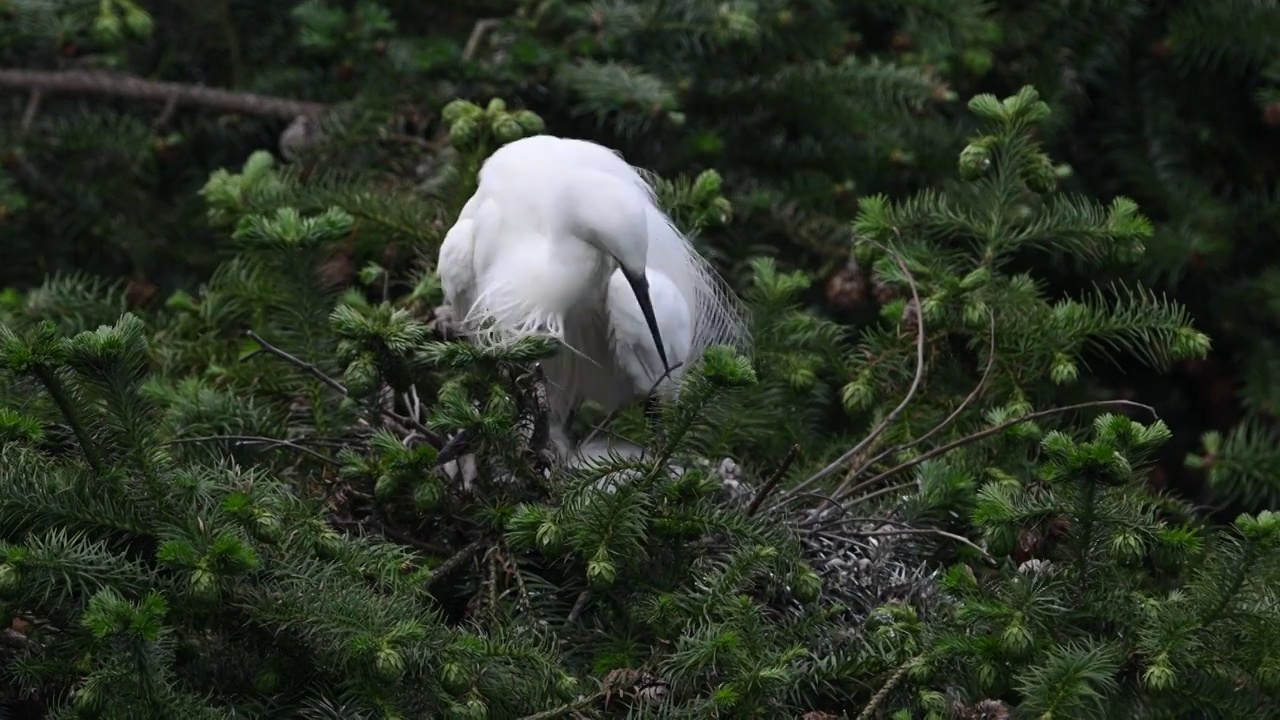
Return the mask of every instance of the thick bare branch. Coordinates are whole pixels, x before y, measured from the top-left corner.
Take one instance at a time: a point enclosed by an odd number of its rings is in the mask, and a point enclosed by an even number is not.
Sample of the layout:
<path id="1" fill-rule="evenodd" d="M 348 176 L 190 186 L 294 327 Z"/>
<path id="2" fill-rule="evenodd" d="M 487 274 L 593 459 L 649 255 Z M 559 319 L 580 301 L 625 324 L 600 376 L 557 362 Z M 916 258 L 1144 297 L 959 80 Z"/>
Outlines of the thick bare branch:
<path id="1" fill-rule="evenodd" d="M 266 95 L 172 82 L 149 80 L 121 73 L 78 70 L 52 71 L 0 69 L 0 87 L 31 93 L 95 95 L 169 104 L 197 106 L 219 111 L 266 117 L 290 119 L 300 116 L 319 114 L 327 108 L 325 104 L 280 98 Z"/>

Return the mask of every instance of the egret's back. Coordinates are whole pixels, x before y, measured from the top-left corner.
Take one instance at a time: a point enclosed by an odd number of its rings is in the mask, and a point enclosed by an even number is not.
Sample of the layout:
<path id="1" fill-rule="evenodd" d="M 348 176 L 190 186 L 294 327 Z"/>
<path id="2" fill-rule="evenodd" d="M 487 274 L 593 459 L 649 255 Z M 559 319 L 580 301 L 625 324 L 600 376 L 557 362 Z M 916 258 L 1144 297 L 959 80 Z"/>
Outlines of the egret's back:
<path id="1" fill-rule="evenodd" d="M 696 251 L 690 242 L 674 225 L 658 203 L 656 190 L 643 172 L 626 162 L 618 152 L 592 142 L 551 136 L 534 136 L 503 146 L 487 160 L 480 174 L 482 184 L 492 180 L 508 185 L 537 186 L 543 193 L 556 186 L 555 180 L 576 169 L 590 169 L 609 174 L 642 190 L 647 201 L 648 266 L 659 271 L 669 279 L 686 299 L 693 315 L 692 358 L 698 358 L 707 347 L 719 344 L 731 345 L 745 352 L 751 343 L 744 308 L 711 266 Z M 532 195 L 525 195 L 530 202 L 535 202 Z"/>

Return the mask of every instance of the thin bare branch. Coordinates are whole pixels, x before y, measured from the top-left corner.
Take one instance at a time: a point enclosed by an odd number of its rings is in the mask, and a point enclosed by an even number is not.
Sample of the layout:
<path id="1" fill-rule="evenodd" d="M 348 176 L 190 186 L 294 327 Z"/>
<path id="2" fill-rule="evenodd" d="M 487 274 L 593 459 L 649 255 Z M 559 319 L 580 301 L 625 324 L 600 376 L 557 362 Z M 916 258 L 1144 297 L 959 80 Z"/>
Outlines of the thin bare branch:
<path id="1" fill-rule="evenodd" d="M 890 447 L 871 458 L 851 472 L 849 479 L 857 478 L 888 457 L 920 445 L 949 425 L 980 395 L 987 382 L 995 361 L 995 315 L 989 311 L 990 331 L 988 357 L 981 377 L 972 390 L 956 408 L 940 423 L 916 439 Z M 852 495 L 870 486 L 873 482 L 869 479 L 849 489 L 847 494 Z M 840 493 L 842 489 L 837 489 L 836 494 Z"/>
<path id="2" fill-rule="evenodd" d="M 932 449 L 895 467 L 880 473 L 862 485 L 870 486 L 886 478 L 916 466 L 926 461 L 945 454 L 959 447 L 976 442 L 1000 433 L 1009 428 L 1020 424 L 1077 410 L 1107 407 L 1127 407 L 1147 410 L 1154 418 L 1159 416 L 1151 406 L 1126 400 L 1109 400 L 1107 401 L 1093 401 L 1040 411 L 1016 418 L 945 444 Z M 844 498 L 838 495 L 834 499 L 843 502 Z M 850 493 L 846 491 L 845 498 Z"/>
<path id="3" fill-rule="evenodd" d="M 425 582 L 430 586 L 468 560 L 487 544 L 489 538 L 482 536 L 473 541 L 435 568 Z"/>
<path id="4" fill-rule="evenodd" d="M 600 700 L 608 694 L 607 690 L 601 690 L 593 694 L 581 696 L 576 700 L 548 710 L 525 716 L 519 720 L 550 720 L 574 713 Z"/>
<path id="5" fill-rule="evenodd" d="M 771 475 L 752 500 L 744 513 L 749 517 L 754 516 L 763 502 L 776 488 L 792 465 L 799 452 L 799 444 L 792 444 L 778 467 Z"/>
<path id="6" fill-rule="evenodd" d="M 501 20 L 493 18 L 478 20 L 475 24 L 465 45 L 462 55 L 463 61 L 471 61 L 474 57 L 479 48 L 479 45 L 485 34 L 501 25 Z"/>
<path id="7" fill-rule="evenodd" d="M 339 382 L 325 373 L 313 364 L 303 360 L 270 343 L 252 330 L 246 330 L 245 335 L 257 343 L 262 350 L 283 360 L 308 373 L 333 390 L 347 398 L 351 393 Z M 422 435 L 433 447 L 440 448 L 443 442 L 439 435 L 428 428 L 417 418 L 401 416 L 389 408 L 379 408 L 381 414 L 395 421 L 407 424 Z"/>
<path id="8" fill-rule="evenodd" d="M 980 553 L 985 560 L 994 563 L 994 558 L 984 549 L 965 537 L 936 528 L 928 527 L 920 528 L 904 528 L 870 531 L 862 531 L 854 530 L 849 534 L 861 537 L 878 537 L 920 535 L 934 535 L 964 544 Z"/>
<path id="9" fill-rule="evenodd" d="M 149 80 L 121 73 L 103 71 L 71 70 L 52 71 L 4 69 L 0 71 L 0 87 L 28 92 L 37 91 L 48 94 L 95 95 L 152 102 L 197 106 L 219 111 L 248 115 L 289 119 L 302 115 L 317 115 L 328 108 L 324 104 L 182 83 Z"/>
<path id="10" fill-rule="evenodd" d="M 333 390 L 344 396 L 349 396 L 349 391 L 341 383 L 325 373 L 315 365 L 303 360 L 292 354 L 270 343 L 252 330 L 246 330 L 244 334 L 261 347 L 263 351 L 280 358 L 311 375 Z"/>
<path id="11" fill-rule="evenodd" d="M 175 438 L 167 441 L 167 444 L 177 445 L 182 444 L 191 444 L 207 442 L 231 442 L 237 445 L 268 445 L 284 447 L 307 454 L 327 464 L 337 464 L 336 461 L 312 449 L 303 446 L 294 441 L 263 436 L 239 435 L 207 435 L 207 436 Z"/>
<path id="12" fill-rule="evenodd" d="M 784 497 L 793 495 L 809 487 L 842 467 L 851 459 L 878 440 L 888 428 L 900 415 L 914 397 L 923 379 L 925 362 L 925 347 L 926 333 L 922 312 L 918 318 L 916 337 L 916 366 L 914 376 L 905 396 L 899 404 L 868 433 L 866 437 L 831 463 L 788 491 Z M 899 253 L 881 244 L 868 240 L 872 244 L 888 253 L 903 272 L 911 291 L 913 300 L 917 308 L 921 307 L 918 289 L 913 277 Z M 838 497 L 840 493 L 838 489 L 833 495 Z"/>
<path id="13" fill-rule="evenodd" d="M 33 124 L 40 107 L 43 95 L 42 91 L 38 88 L 33 88 L 30 92 L 29 98 L 20 121 L 19 127 L 21 132 L 25 133 L 29 131 Z"/>

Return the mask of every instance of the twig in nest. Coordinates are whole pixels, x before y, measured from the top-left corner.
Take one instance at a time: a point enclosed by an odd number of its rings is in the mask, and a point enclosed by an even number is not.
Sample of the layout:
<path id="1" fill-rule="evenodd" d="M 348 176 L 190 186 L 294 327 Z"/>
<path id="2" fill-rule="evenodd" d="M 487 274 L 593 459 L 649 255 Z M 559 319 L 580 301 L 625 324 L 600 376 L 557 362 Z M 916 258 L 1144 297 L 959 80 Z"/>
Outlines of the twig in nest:
<path id="1" fill-rule="evenodd" d="M 283 360 L 308 373 L 333 390 L 347 398 L 351 393 L 339 382 L 325 373 L 313 364 L 305 361 L 270 343 L 252 330 L 246 330 L 245 335 L 257 343 L 262 350 Z M 443 442 L 439 435 L 428 428 L 417 418 L 401 416 L 388 408 L 379 408 L 381 414 L 395 421 L 405 423 L 422 434 L 432 446 L 439 448 Z"/>
<path id="2" fill-rule="evenodd" d="M 793 444 L 778 467 L 771 475 L 752 500 L 746 509 L 745 514 L 749 517 L 754 516 L 763 502 L 776 488 L 792 465 L 799 452 L 799 444 Z"/>
<path id="3" fill-rule="evenodd" d="M 487 537 L 481 536 L 444 561 L 433 570 L 426 580 L 426 584 L 430 586 L 468 560 L 484 547 L 488 541 Z"/>
<path id="4" fill-rule="evenodd" d="M 925 366 L 925 344 L 926 334 L 922 311 L 916 325 L 916 366 L 914 376 L 906 395 L 896 407 L 868 433 L 866 437 L 831 463 L 790 490 L 788 495 L 801 491 L 836 471 L 851 459 L 878 440 L 901 414 L 914 397 L 923 379 Z M 903 273 L 910 288 L 913 300 L 917 308 L 921 308 L 918 289 L 914 279 L 901 256 L 895 251 L 881 244 L 868 240 L 872 244 L 889 254 Z M 840 493 L 838 489 L 833 495 L 838 497 Z M 830 506 L 823 505 L 824 512 Z"/>
<path id="5" fill-rule="evenodd" d="M 936 528 L 929 527 L 919 528 L 905 528 L 884 530 L 866 531 L 856 530 L 850 531 L 850 536 L 867 537 L 881 537 L 919 535 L 934 535 L 961 543 L 975 550 L 986 560 L 994 564 L 995 560 L 987 551 L 969 539 L 963 536 Z"/>

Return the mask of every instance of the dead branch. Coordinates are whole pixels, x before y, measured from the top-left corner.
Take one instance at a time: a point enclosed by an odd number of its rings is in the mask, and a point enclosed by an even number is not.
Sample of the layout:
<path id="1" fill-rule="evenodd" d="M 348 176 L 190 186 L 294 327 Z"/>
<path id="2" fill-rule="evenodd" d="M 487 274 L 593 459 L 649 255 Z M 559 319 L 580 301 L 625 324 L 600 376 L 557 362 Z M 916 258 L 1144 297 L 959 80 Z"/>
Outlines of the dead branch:
<path id="1" fill-rule="evenodd" d="M 246 330 L 244 335 L 259 345 L 261 351 L 276 357 L 304 371 L 344 397 L 350 397 L 350 391 L 338 381 L 328 375 L 315 365 L 305 361 L 270 343 L 252 330 Z M 390 408 L 380 407 L 381 414 L 394 421 L 405 424 L 417 431 L 434 447 L 439 448 L 445 443 L 438 434 L 428 428 L 417 418 L 399 415 Z"/>
<path id="2" fill-rule="evenodd" d="M 329 465 L 337 465 L 336 461 L 312 449 L 302 446 L 298 442 L 285 439 L 248 435 L 218 434 L 206 436 L 175 438 L 168 440 L 166 444 L 176 445 L 212 442 L 230 442 L 237 446 L 244 445 L 263 445 L 285 447 L 307 454 Z"/>
<path id="3" fill-rule="evenodd" d="M 900 415 L 914 397 L 923 379 L 925 360 L 925 344 L 926 334 L 921 305 L 917 286 L 905 262 L 898 253 L 887 247 L 872 241 L 868 241 L 890 255 L 903 273 L 910 288 L 913 300 L 919 314 L 916 331 L 916 366 L 912 382 L 904 398 L 888 415 L 872 429 L 864 439 L 834 461 L 787 492 L 785 496 L 790 496 L 805 489 L 840 468 L 851 459 L 877 441 Z M 843 484 L 833 495 L 839 498 L 840 492 L 847 483 Z"/>
<path id="4" fill-rule="evenodd" d="M 745 512 L 748 517 L 754 516 L 763 502 L 774 490 L 781 481 L 798 455 L 800 449 L 798 444 L 792 444 L 783 460 L 754 498 L 750 503 Z"/>
<path id="5" fill-rule="evenodd" d="M 946 454 L 957 448 L 974 443 L 1000 433 L 1014 426 L 1044 418 L 1084 409 L 1114 407 L 1126 407 L 1145 410 L 1153 417 L 1159 417 L 1154 408 L 1148 405 L 1125 400 L 1088 401 L 1087 402 L 1035 412 L 1013 419 L 934 448 L 896 466 L 878 474 L 861 485 L 870 486 L 886 478 L 909 469 L 929 460 Z M 847 491 L 842 495 L 836 495 L 834 499 L 843 504 L 852 491 Z"/>
<path id="6" fill-rule="evenodd" d="M 913 440 L 890 447 L 879 453 L 851 471 L 843 485 L 833 494 L 847 496 L 869 487 L 874 479 L 859 483 L 845 492 L 843 487 L 888 457 L 919 446 L 952 423 L 981 393 L 987 382 L 995 360 L 995 315 L 988 310 L 990 325 L 990 335 L 987 361 L 980 379 L 971 391 L 955 409 L 942 421 L 919 437 Z"/>
<path id="7" fill-rule="evenodd" d="M 489 537 L 481 536 L 465 546 L 455 554 L 444 561 L 434 569 L 426 579 L 426 585 L 430 586 L 449 573 L 470 559 L 483 548 L 489 541 Z"/>
<path id="8" fill-rule="evenodd" d="M 467 61 L 472 60 L 479 48 L 480 43 L 485 34 L 501 26 L 501 19 L 482 19 L 476 22 L 470 35 L 464 47 L 462 58 Z"/>
<path id="9" fill-rule="evenodd" d="M 325 104 L 183 83 L 150 80 L 116 72 L 73 70 L 52 71 L 0 69 L 0 87 L 35 94 L 93 95 L 167 104 L 196 106 L 218 111 L 263 117 L 290 119 L 300 116 L 318 115 L 328 108 Z"/>

